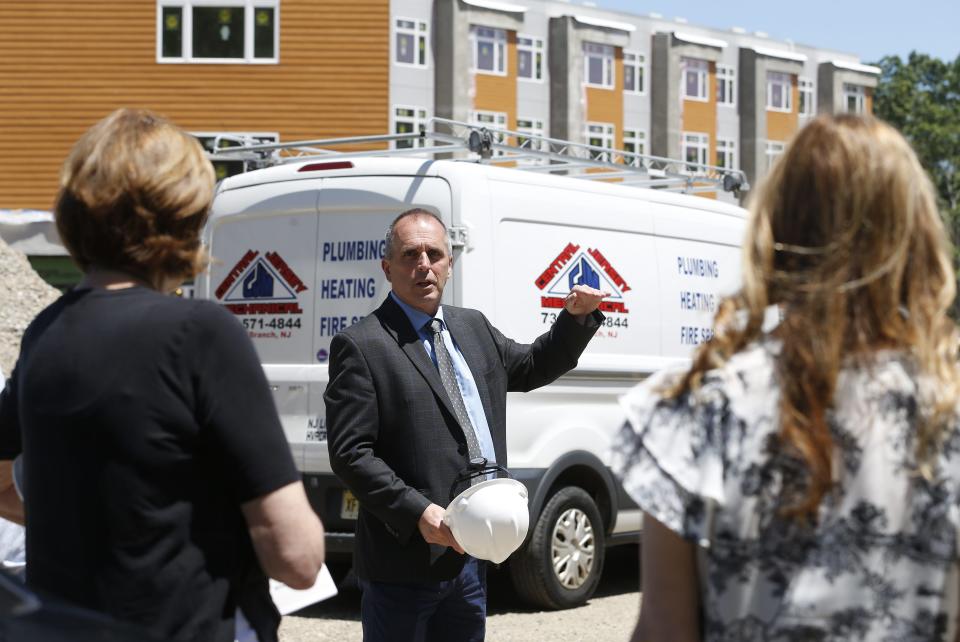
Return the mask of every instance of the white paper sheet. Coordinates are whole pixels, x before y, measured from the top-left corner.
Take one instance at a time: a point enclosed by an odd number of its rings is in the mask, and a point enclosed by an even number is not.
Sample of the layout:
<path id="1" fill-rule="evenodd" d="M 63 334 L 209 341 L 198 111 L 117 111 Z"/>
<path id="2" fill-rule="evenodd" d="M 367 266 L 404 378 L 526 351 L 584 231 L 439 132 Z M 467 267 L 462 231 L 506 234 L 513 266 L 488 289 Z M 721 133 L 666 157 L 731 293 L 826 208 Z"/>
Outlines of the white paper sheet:
<path id="1" fill-rule="evenodd" d="M 307 606 L 329 598 L 337 594 L 337 589 L 326 565 L 323 565 L 312 588 L 301 590 L 293 589 L 282 583 L 271 579 L 269 583 L 270 594 L 281 615 L 286 615 Z"/>

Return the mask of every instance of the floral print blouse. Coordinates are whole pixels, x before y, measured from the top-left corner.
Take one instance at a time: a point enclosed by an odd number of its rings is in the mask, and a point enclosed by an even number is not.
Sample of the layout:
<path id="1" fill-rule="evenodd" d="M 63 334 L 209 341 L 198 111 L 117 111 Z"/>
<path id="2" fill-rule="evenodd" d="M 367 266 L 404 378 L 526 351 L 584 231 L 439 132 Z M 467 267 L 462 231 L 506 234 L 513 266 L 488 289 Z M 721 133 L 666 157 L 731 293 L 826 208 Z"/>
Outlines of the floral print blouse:
<path id="1" fill-rule="evenodd" d="M 919 385 L 908 358 L 896 352 L 878 353 L 867 366 L 842 370 L 828 421 L 836 447 L 833 490 L 823 499 L 815 523 L 784 518 L 780 509 L 802 488 L 806 467 L 780 445 L 778 411 L 779 393 L 775 372 L 778 345 L 770 339 L 755 343 L 706 376 L 700 389 L 673 400 L 663 400 L 657 392 L 677 372 L 654 375 L 620 400 L 628 418 L 615 443 L 614 470 L 639 506 L 674 532 L 697 545 L 705 641 L 891 640 L 896 642 L 954 640 L 958 607 L 958 528 L 960 521 L 960 420 L 945 435 L 932 482 L 916 473 L 914 428 L 919 415 Z"/>

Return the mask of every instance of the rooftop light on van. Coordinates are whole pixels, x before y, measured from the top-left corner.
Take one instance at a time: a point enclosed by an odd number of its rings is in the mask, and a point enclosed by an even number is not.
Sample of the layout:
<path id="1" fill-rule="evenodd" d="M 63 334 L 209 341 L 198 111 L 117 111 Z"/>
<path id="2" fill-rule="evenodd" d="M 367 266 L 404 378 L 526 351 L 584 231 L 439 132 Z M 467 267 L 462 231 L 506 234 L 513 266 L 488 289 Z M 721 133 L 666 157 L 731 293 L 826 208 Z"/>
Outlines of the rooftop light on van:
<path id="1" fill-rule="evenodd" d="M 353 168 L 353 163 L 349 161 L 334 161 L 330 162 L 312 163 L 305 165 L 298 170 L 298 172 L 317 171 L 327 170 L 348 169 Z"/>

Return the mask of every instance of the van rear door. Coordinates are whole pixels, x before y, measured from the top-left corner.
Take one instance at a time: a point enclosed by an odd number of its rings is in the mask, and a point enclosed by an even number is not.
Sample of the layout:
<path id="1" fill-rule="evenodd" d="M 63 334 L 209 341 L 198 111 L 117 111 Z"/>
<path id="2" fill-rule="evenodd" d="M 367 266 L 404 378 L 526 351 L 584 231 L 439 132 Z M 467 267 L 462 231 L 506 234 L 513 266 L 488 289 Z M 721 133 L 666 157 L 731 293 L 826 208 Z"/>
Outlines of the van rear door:
<path id="1" fill-rule="evenodd" d="M 311 423 L 300 436 L 304 446 L 304 472 L 330 471 L 326 442 L 325 410 L 322 398 L 327 379 L 326 367 L 330 342 L 337 332 L 375 310 L 388 294 L 390 287 L 381 269 L 387 227 L 400 212 L 419 206 L 437 212 L 449 227 L 451 223 L 451 195 L 449 184 L 437 177 L 377 176 L 352 176 L 325 179 L 317 204 L 319 222 L 318 251 L 315 264 L 317 286 L 314 297 L 314 358 L 322 370 L 322 377 L 310 383 L 309 400 Z M 444 302 L 452 301 L 457 285 L 451 278 L 444 293 Z"/>

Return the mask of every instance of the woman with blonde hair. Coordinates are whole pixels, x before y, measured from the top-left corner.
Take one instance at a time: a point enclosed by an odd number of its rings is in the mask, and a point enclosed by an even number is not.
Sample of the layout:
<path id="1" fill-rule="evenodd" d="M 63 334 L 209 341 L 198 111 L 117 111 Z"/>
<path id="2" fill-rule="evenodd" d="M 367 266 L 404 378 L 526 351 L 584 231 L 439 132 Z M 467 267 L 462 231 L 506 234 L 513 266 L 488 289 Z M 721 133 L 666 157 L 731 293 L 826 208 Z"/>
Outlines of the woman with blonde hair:
<path id="1" fill-rule="evenodd" d="M 644 511 L 642 566 L 643 601 L 634 640 L 954 640 L 957 631 L 960 506 L 960 379 L 957 329 L 946 314 L 956 292 L 951 253 L 930 182 L 906 141 L 891 127 L 871 117 L 822 116 L 803 128 L 755 197 L 745 242 L 743 288 L 719 307 L 714 338 L 700 347 L 686 372 L 656 374 L 621 400 L 629 420 L 620 433 L 616 466 L 625 486 Z M 773 330 L 765 330 L 765 319 L 778 310 L 781 321 Z"/>
<path id="2" fill-rule="evenodd" d="M 213 194 L 214 173 L 197 141 L 164 119 L 144 110 L 118 109 L 82 135 L 63 165 L 55 218 L 62 240 L 85 275 L 79 285 L 40 313 L 25 332 L 17 365 L 0 399 L 0 458 L 11 459 L 23 451 L 28 585 L 39 592 L 139 625 L 156 638 L 197 641 L 276 640 L 280 616 L 269 597 L 266 573 L 298 589 L 311 586 L 324 559 L 323 527 L 309 506 L 253 346 L 234 317 L 214 303 L 175 298 L 167 294 L 205 267 L 200 238 Z"/>

